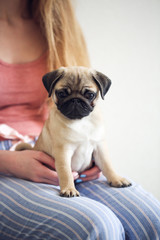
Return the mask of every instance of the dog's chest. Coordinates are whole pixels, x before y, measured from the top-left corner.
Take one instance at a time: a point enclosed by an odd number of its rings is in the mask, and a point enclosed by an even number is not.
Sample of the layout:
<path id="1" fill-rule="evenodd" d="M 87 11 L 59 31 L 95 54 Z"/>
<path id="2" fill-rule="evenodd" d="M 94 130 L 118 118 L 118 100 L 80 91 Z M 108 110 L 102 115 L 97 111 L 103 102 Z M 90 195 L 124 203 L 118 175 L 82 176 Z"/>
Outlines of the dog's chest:
<path id="1" fill-rule="evenodd" d="M 72 142 L 75 148 L 73 154 L 72 158 L 71 163 L 72 170 L 76 171 L 81 172 L 87 168 L 89 168 L 91 165 L 92 156 L 93 152 L 96 148 L 97 144 L 101 141 L 103 131 L 101 126 L 98 126 L 94 123 L 96 122 L 90 122 L 88 123 L 84 121 L 83 124 L 78 124 L 74 126 L 72 126 L 71 134 L 72 136 Z"/>
<path id="2" fill-rule="evenodd" d="M 103 127 L 102 125 L 97 123 L 97 121 L 91 120 L 93 121 L 87 119 L 83 119 L 80 121 L 76 121 L 70 125 L 68 127 L 66 138 L 68 138 L 68 141 L 70 141 L 76 144 L 79 143 L 83 144 L 83 143 L 92 145 L 101 140 L 102 139 L 103 131 Z"/>
<path id="3" fill-rule="evenodd" d="M 91 166 L 92 154 L 94 150 L 94 144 L 88 141 L 84 141 L 84 142 L 78 145 L 73 154 L 71 162 L 71 167 L 73 171 L 81 172 L 86 169 L 90 167 Z"/>

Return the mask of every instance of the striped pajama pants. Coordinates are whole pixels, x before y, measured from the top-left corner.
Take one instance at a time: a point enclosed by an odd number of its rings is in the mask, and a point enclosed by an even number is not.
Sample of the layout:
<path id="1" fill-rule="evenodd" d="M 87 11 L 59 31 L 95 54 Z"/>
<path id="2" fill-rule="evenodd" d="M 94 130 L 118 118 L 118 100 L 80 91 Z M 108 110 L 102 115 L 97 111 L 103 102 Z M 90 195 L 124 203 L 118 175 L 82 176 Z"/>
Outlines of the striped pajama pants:
<path id="1" fill-rule="evenodd" d="M 160 239 L 160 203 L 150 194 L 143 190 L 141 186 L 133 182 L 131 187 L 118 189 L 109 187 L 104 177 L 97 180 L 81 183 L 76 185 L 77 190 L 81 193 L 81 197 L 71 198 L 63 198 L 59 196 L 59 189 L 54 186 L 46 184 L 36 183 L 0 174 L 0 239 L 5 240 L 19 239 L 38 240 L 42 239 L 45 240 L 51 239 L 64 240 L 112 240 L 129 239 L 150 240 L 156 240 Z M 4 149 L 8 150 L 12 145 L 12 141 L 4 141 L 0 143 L 0 149 Z"/>

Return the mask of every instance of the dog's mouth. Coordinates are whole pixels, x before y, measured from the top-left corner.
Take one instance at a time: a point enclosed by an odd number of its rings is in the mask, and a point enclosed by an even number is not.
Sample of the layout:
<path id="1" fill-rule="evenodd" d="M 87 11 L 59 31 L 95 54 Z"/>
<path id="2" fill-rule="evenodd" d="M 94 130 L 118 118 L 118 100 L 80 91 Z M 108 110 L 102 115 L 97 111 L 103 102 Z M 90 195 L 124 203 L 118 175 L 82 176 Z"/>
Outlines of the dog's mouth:
<path id="1" fill-rule="evenodd" d="M 73 98 L 61 104 L 57 104 L 57 107 L 61 113 L 65 116 L 70 119 L 82 119 L 82 118 L 87 116 L 92 112 L 94 107 L 93 107 L 89 104 L 86 103 L 86 102 L 79 98 Z"/>

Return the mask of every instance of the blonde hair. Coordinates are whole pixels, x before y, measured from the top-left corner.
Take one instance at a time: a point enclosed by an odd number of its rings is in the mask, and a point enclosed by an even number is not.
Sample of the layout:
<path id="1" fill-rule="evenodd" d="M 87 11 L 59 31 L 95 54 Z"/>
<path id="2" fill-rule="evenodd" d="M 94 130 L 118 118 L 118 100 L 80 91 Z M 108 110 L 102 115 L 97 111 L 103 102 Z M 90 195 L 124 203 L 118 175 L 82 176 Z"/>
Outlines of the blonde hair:
<path id="1" fill-rule="evenodd" d="M 85 42 L 81 29 L 75 17 L 71 2 L 70 0 L 32 0 L 30 8 L 33 18 L 39 23 L 46 40 L 48 47 L 48 67 L 49 71 L 60 67 L 61 66 L 69 66 L 74 65 L 89 66 L 89 60 Z"/>

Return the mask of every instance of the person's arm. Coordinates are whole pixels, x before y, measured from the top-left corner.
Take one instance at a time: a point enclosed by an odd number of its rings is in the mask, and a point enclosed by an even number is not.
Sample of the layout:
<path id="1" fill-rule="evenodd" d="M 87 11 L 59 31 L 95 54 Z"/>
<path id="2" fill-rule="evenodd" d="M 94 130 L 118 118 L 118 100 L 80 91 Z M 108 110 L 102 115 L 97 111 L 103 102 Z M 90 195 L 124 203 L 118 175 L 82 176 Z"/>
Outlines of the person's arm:
<path id="1" fill-rule="evenodd" d="M 39 182 L 56 185 L 59 185 L 57 172 L 55 170 L 54 172 L 55 166 L 54 159 L 49 156 L 43 152 L 30 150 L 20 151 L 7 151 L 1 150 L 0 153 L 0 171 L 1 173 L 10 174 L 19 178 L 26 179 L 35 182 Z M 79 179 L 84 182 L 86 181 L 93 180 L 99 178 L 100 174 L 100 170 L 97 166 L 93 166 L 92 168 L 83 172 L 79 176 L 77 172 L 73 172 L 73 176 L 74 180 Z"/>
<path id="2" fill-rule="evenodd" d="M 1 152 L 0 150 L 0 172 L 7 174 L 10 174 L 19 178 L 30 180 L 36 182 L 41 182 L 49 184 L 58 185 L 58 178 L 57 173 L 53 170 L 50 169 L 54 169 L 54 159 L 49 156 L 43 152 L 26 150 L 27 151 L 6 151 L 2 150 Z"/>

